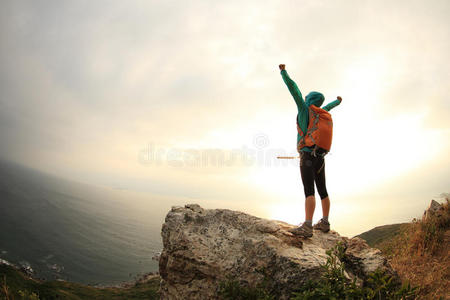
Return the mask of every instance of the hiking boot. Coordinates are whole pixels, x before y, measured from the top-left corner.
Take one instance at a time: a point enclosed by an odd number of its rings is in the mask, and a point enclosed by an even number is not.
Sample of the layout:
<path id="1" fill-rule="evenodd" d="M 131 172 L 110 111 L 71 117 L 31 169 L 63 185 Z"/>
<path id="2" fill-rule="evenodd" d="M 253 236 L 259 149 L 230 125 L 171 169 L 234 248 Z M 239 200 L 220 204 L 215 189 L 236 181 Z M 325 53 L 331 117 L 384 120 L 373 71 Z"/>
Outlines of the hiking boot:
<path id="1" fill-rule="evenodd" d="M 306 223 L 303 223 L 301 226 L 287 230 L 291 233 L 297 236 L 305 237 L 312 237 L 313 235 L 313 227 L 311 226 L 306 225 Z"/>
<path id="2" fill-rule="evenodd" d="M 329 231 L 330 229 L 330 223 L 322 219 L 319 219 L 321 220 L 312 227 L 316 230 L 320 230 L 325 233 Z"/>

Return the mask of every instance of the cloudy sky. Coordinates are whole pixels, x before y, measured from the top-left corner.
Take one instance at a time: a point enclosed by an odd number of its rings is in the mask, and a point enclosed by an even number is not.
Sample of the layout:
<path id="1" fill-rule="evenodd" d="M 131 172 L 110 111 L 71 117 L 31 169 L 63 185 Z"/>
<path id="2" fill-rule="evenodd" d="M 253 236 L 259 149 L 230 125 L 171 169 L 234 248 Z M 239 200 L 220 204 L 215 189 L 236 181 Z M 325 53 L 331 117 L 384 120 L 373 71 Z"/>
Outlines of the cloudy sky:
<path id="1" fill-rule="evenodd" d="M 148 207 L 163 199 L 166 206 L 195 202 L 205 207 L 238 209 L 262 217 L 279 219 L 296 224 L 304 220 L 304 200 L 297 160 L 277 161 L 277 155 L 295 155 L 296 128 L 295 124 L 296 106 L 279 74 L 278 65 L 283 62 L 304 95 L 312 90 L 321 91 L 329 102 L 342 95 L 343 103 L 333 110 L 334 138 L 331 152 L 327 157 L 327 183 L 331 201 L 330 222 L 343 234 L 355 234 L 377 225 L 407 221 L 419 215 L 432 199 L 450 190 L 450 119 L 450 59 L 450 2 L 446 0 L 420 1 L 303 0 L 299 1 L 1 1 L 0 9 L 0 157 L 69 179 L 145 195 Z M 321 218 L 319 202 L 313 220 Z"/>

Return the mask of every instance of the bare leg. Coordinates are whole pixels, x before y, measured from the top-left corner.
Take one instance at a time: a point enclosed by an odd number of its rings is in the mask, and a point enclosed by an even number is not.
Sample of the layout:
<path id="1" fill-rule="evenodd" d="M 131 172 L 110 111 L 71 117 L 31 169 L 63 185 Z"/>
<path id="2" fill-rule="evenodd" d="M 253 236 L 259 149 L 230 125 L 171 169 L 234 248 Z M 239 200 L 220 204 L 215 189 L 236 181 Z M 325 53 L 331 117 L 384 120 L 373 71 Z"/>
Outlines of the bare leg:
<path id="1" fill-rule="evenodd" d="M 323 216 L 326 217 L 330 216 L 329 215 L 330 205 L 330 201 L 328 196 L 326 197 L 321 200 Z"/>
<path id="2" fill-rule="evenodd" d="M 306 220 L 312 220 L 315 208 L 315 198 L 313 194 L 312 196 L 310 196 L 306 197 L 305 202 L 305 212 Z"/>

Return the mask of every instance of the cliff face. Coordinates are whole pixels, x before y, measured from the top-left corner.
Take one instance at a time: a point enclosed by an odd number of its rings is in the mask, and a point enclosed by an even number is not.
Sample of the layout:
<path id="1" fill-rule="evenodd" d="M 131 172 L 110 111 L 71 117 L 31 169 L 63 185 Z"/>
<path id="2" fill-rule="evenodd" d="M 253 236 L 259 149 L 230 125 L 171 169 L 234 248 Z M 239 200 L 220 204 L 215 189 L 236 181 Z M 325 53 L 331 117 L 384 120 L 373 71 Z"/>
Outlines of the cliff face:
<path id="1" fill-rule="evenodd" d="M 226 209 L 204 209 L 196 204 L 190 204 L 183 207 L 173 207 L 166 217 L 162 228 L 163 248 L 159 263 L 160 274 L 162 278 L 160 290 L 162 299 L 216 299 L 219 282 L 230 276 L 244 284 L 254 286 L 265 278 L 258 269 L 264 268 L 270 279 L 270 290 L 281 299 L 288 299 L 294 289 L 309 279 L 317 279 L 321 272 L 320 264 L 325 264 L 327 258 L 326 251 L 334 246 L 339 241 L 343 241 L 345 248 L 345 263 L 347 274 L 350 278 L 357 277 L 360 282 L 364 280 L 368 274 L 379 267 L 394 275 L 394 272 L 378 249 L 371 248 L 361 239 L 356 237 L 351 239 L 341 236 L 335 231 L 324 233 L 315 230 L 312 238 L 304 239 L 296 237 L 286 230 L 295 226 L 281 221 L 263 219 L 240 212 Z"/>

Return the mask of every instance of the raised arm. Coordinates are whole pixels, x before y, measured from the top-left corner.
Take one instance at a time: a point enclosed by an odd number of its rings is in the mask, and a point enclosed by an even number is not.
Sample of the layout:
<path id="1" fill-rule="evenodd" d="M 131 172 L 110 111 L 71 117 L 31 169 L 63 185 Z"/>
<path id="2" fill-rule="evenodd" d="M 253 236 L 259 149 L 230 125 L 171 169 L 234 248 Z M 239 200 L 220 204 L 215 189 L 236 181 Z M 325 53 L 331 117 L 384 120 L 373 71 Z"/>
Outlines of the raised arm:
<path id="1" fill-rule="evenodd" d="M 327 104 L 326 106 L 322 107 L 324 110 L 329 111 L 340 104 L 342 102 L 342 98 L 339 96 L 338 95 L 337 100 L 335 100 Z"/>
<path id="2" fill-rule="evenodd" d="M 285 69 L 285 65 L 284 64 L 280 64 L 279 66 L 283 80 L 287 86 L 296 103 L 299 110 L 303 109 L 307 109 L 307 107 L 304 100 L 303 101 L 302 95 L 296 83 L 290 78 Z"/>

